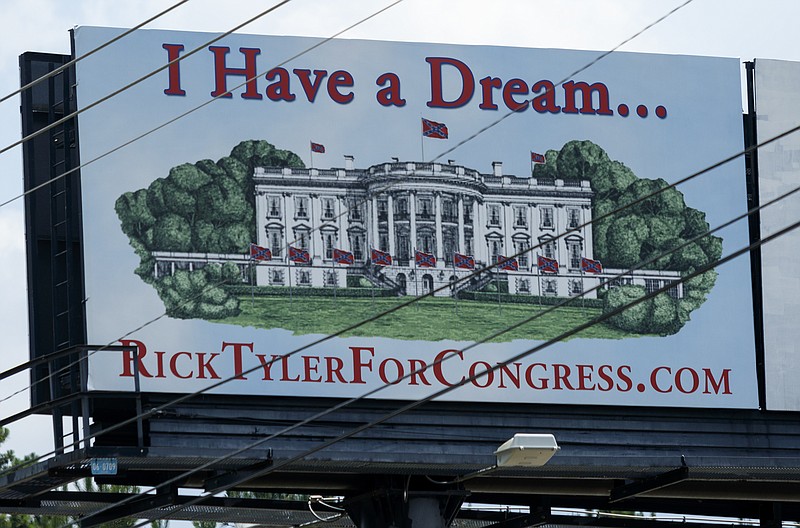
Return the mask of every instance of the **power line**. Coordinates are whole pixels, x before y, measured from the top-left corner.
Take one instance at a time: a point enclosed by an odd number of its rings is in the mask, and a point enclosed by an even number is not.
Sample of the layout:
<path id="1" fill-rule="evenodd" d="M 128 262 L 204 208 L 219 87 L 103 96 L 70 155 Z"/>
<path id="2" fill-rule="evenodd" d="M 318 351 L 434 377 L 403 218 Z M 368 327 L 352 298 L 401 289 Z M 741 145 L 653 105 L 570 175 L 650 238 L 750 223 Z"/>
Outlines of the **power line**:
<path id="1" fill-rule="evenodd" d="M 356 325 L 351 326 L 346 329 L 321 340 L 319 342 L 313 343 L 308 346 L 312 346 L 326 340 L 341 334 L 342 333 L 349 331 L 369 322 L 376 319 L 389 314 L 403 307 L 418 301 L 419 300 L 425 297 L 427 297 L 427 295 L 426 296 L 420 297 L 408 302 L 401 305 L 393 309 L 387 311 L 365 321 Z M 675 9 L 674 9 L 666 15 L 660 18 L 660 19 L 646 27 L 645 30 L 653 26 L 654 25 L 664 19 L 672 13 L 676 11 L 681 7 L 691 2 L 693 0 L 688 0 L 687 2 Z M 472 275 L 468 276 L 461 280 L 467 280 L 472 277 L 487 270 L 494 268 L 497 264 L 496 263 L 494 264 L 489 266 L 479 271 Z M 162 314 L 162 315 L 155 318 L 141 326 L 140 328 L 142 328 L 164 317 L 167 314 Z M 229 380 L 224 380 L 218 384 L 212 386 L 202 391 L 197 392 L 199 393 L 187 395 L 189 397 L 198 394 L 222 384 Z M 587 223 L 586 223 L 582 225 L 561 235 L 561 236 L 565 236 L 567 234 L 576 230 L 579 230 L 589 224 Z M 448 284 L 438 289 L 434 290 L 428 294 L 428 295 L 432 295 L 437 292 L 449 287 L 451 286 Z M 540 246 L 535 246 L 531 248 L 529 248 L 521 252 L 514 256 L 518 256 L 534 249 L 535 249 Z M 642 30 L 632 37 L 623 42 L 623 44 L 631 40 L 643 32 L 644 30 Z M 620 208 L 620 210 L 626 208 L 624 207 L 629 207 L 639 202 L 637 201 L 638 202 L 633 202 L 629 204 L 628 204 L 622 208 Z M 611 52 L 607 52 L 609 53 L 604 54 L 599 57 L 592 63 L 590 65 L 599 60 Z M 287 353 L 287 357 L 292 354 L 296 353 L 303 349 L 308 347 L 305 347 L 298 350 L 296 350 L 288 354 Z M 652 194 L 654 195 L 665 190 L 670 187 L 665 188 Z M 604 217 L 599 217 L 594 219 L 593 220 L 592 222 L 598 221 Z M 249 79 L 240 85 L 240 86 L 244 86 L 247 82 L 250 82 L 250 79 Z M 391 7 L 397 3 L 398 3 L 403 0 L 400 0 L 394 4 L 390 5 L 389 7 Z M 109 154 L 114 151 L 113 150 L 103 155 L 104 156 Z M 618 211 L 613 211 L 608 215 L 614 214 Z M 67 173 L 60 175 L 60 177 L 64 177 Z M 26 192 L 31 192 L 37 189 L 32 189 Z M 333 38 L 339 34 L 343 33 L 341 32 L 336 34 L 335 36 L 330 38 Z M 648 196 L 643 198 L 642 199 L 642 200 L 650 197 L 652 196 Z M 349 27 L 353 27 L 359 23 L 357 23 Z M 136 330 L 132 331 L 125 335 L 128 335 Z M 677 182 L 677 183 L 673 185 L 676 185 L 683 182 Z M 130 142 L 134 141 L 140 138 L 136 138 Z M 96 159 L 91 161 L 95 161 L 100 158 L 94 158 Z M 296 55 L 296 56 L 292 58 L 295 58 L 300 55 Z M 557 237 L 553 239 L 557 239 L 561 237 Z M 208 102 L 203 105 L 201 105 L 201 107 L 208 103 Z M 6 204 L 0 204 L 0 206 L 4 205 Z M 183 116 L 179 116 L 177 119 Z M 170 123 L 166 123 L 164 126 Z M 158 129 L 154 129 L 152 132 Z M 320 43 L 321 44 L 317 44 L 317 46 L 322 44 Z M 91 163 L 90 161 L 86 164 Z M 253 369 L 254 371 L 257 367 Z M 92 437 L 88 437 L 86 439 L 90 438 Z M 385 8 L 384 10 L 389 8 Z M 117 148 L 121 148 L 123 147 L 119 147 Z M 193 111 L 192 109 L 190 112 Z M 374 16 L 376 15 L 371 15 Z M 372 17 L 367 17 L 370 18 Z M 581 71 L 583 70 L 578 70 Z M 128 144 L 131 142 L 127 143 Z M 86 165 L 85 163 L 84 166 Z M 72 169 L 75 170 L 77 169 Z"/>
<path id="2" fill-rule="evenodd" d="M 613 216 L 633 206 L 643 202 L 667 190 L 694 179 L 757 149 L 767 145 L 800 130 L 800 125 L 743 150 L 677 181 L 639 198 L 556 236 L 551 240 L 557 240 L 582 229 L 587 226 Z M 422 296 L 411 299 L 368 318 L 288 352 L 280 357 L 290 357 L 300 352 L 360 327 L 433 295 L 450 287 L 449 283 Z M 188 393 L 148 411 L 137 417 L 133 417 L 108 427 L 85 437 L 83 441 L 96 437 L 105 432 L 112 431 L 134 422 L 139 418 L 146 418 L 157 412 L 214 389 L 236 378 L 233 376 L 214 383 L 209 386 L 192 393 Z M 496 267 L 499 263 L 494 263 L 460 279 L 456 283 L 468 280 Z M 508 258 L 515 258 L 539 248 L 543 244 L 539 244 L 530 248 L 527 248 Z M 240 374 L 245 375 L 255 371 L 262 367 L 258 365 Z M 55 450 L 38 457 L 37 460 L 59 452 Z M 166 314 L 162 314 L 157 319 L 163 318 Z M 277 360 L 270 360 L 270 365 Z M 113 342 L 104 345 L 112 346 Z M 78 442 L 74 442 L 71 446 L 75 446 Z"/>
<path id="3" fill-rule="evenodd" d="M 29 89 L 50 78 L 55 76 L 85 59 L 120 40 L 146 25 L 191 0 L 180 0 L 166 9 L 154 15 L 137 25 L 129 29 L 80 56 L 75 58 L 31 82 L 21 87 L 7 95 L 0 98 L 1 103 L 22 92 Z"/>
<path id="4" fill-rule="evenodd" d="M 211 496 L 242 484 L 248 481 L 271 473 L 369 429 L 387 421 L 474 381 L 481 377 L 538 352 L 556 343 L 573 336 L 599 323 L 604 322 L 628 309 L 667 291 L 676 284 L 682 284 L 759 247 L 799 227 L 800 220 L 713 262 L 699 268 L 676 281 L 665 285 L 639 298 L 586 322 L 576 326 L 541 344 L 528 349 L 479 372 L 464 378 L 460 381 L 423 398 L 414 401 L 398 409 L 309 449 L 304 452 L 235 480 L 225 485 L 208 491 L 176 508 L 181 509 L 194 505 Z M 133 528 L 138 528 L 150 522 L 136 524 Z M 84 516 L 84 519 L 91 517 L 95 513 Z"/>
<path id="5" fill-rule="evenodd" d="M 52 179 L 42 183 L 5 202 L 0 203 L 0 208 L 14 201 L 49 185 L 54 182 L 131 144 L 161 129 L 195 111 L 200 109 L 228 93 L 244 86 L 253 80 L 267 73 L 265 72 L 243 82 L 225 93 L 217 95 L 210 100 L 140 135 L 89 161 L 67 171 Z M 296 54 L 280 63 L 274 67 L 279 67 L 319 47 L 350 30 L 388 10 L 405 0 L 397 0 L 365 17 L 345 28 Z M 41 379 L 0 399 L 1 403 L 31 388 L 37 383 L 41 383 L 57 374 L 66 370 L 78 364 L 81 360 L 77 360 L 64 366 Z M 166 311 L 151 319 L 118 339 L 122 339 L 154 323 L 168 315 Z M 93 354 L 111 346 L 113 341 L 90 353 Z M 222 281 L 216 284 L 209 285 L 209 288 L 221 286 L 228 282 Z M 193 298 L 198 298 L 204 294 L 206 289 L 196 294 Z M 184 304 L 193 300 L 189 298 L 180 304 Z M 11 371 L 19 367 L 12 367 Z"/>
<path id="6" fill-rule="evenodd" d="M 702 267 L 696 272 L 668 284 L 646 296 L 626 305 L 622 306 L 547 342 L 499 364 L 492 368 L 464 380 L 457 386 L 462 386 L 490 372 L 537 352 L 559 341 L 616 315 L 627 309 L 668 290 L 677 284 L 681 284 L 722 264 L 788 231 L 784 230 L 757 243 L 752 244 L 740 251 Z M 635 270 L 659 260 L 695 242 L 731 225 L 736 222 L 743 219 L 800 191 L 800 186 L 784 194 L 750 210 L 671 249 L 657 256 L 639 263 L 637 266 L 623 272 L 594 288 L 583 292 L 576 298 L 567 299 L 559 304 L 512 325 L 462 349 L 463 352 L 475 347 L 534 320 L 585 295 L 610 283 L 614 280 L 624 276 Z M 360 400 L 368 397 L 386 388 L 387 384 L 371 390 L 357 397 L 341 403 L 275 433 L 193 469 L 160 485 L 164 486 L 182 479 L 194 473 L 237 455 L 250 450 L 279 436 Z M 449 387 L 426 400 L 433 399 L 459 387 Z M 416 370 L 396 380 L 400 381 L 417 374 Z M 264 475 L 278 469 L 273 466 L 259 475 Z M 440 364 L 452 356 L 446 356 L 433 364 Z M 364 430 L 361 429 L 336 441 L 339 441 Z M 412 404 L 403 409 L 410 410 L 419 404 Z M 215 494 L 221 490 L 213 490 L 207 494 Z M 385 418 L 376 423 L 381 423 L 391 418 Z M 392 418 L 401 413 L 391 414 Z M 794 224 L 789 231 L 799 224 Z M 281 467 L 289 463 L 285 461 Z M 306 453 L 303 457 L 313 453 Z M 230 484 L 231 488 L 237 484 Z"/>
<path id="7" fill-rule="evenodd" d="M 599 62 L 656 25 L 660 23 L 695 0 L 686 0 L 685 2 L 677 6 L 643 28 L 611 49 L 602 53 L 584 66 L 576 70 L 554 85 L 559 86 L 576 75 L 586 70 L 595 64 Z M 457 144 L 434 157 L 432 161 L 441 159 L 470 141 L 497 125 L 529 104 L 532 99 L 527 99 L 516 107 L 482 128 Z"/>
<path id="8" fill-rule="evenodd" d="M 53 122 L 9 145 L 0 149 L 1 154 L 46 132 L 60 125 L 93 108 L 165 70 L 174 64 L 191 56 L 205 48 L 260 18 L 291 2 L 293 0 L 281 0 L 279 3 L 259 13 L 242 23 L 201 45 L 155 69 L 105 96 Z M 0 208 L 7 203 L 0 204 Z"/>
<path id="9" fill-rule="evenodd" d="M 188 110 L 153 128 L 113 148 L 78 166 L 66 171 L 61 174 L 1 203 L 0 208 L 43 188 L 108 156 L 162 129 L 202 108 L 265 75 L 273 68 L 282 66 L 311 51 L 404 1 L 405 0 L 395 0 L 394 2 L 349 26 L 294 55 L 266 71 L 250 78 L 223 93 L 217 95 L 205 102 Z M 191 54 L 206 46 L 206 44 L 168 63 L 159 70 L 148 75 L 148 77 L 168 67 L 178 60 L 184 59 Z M 12 147 L 33 136 L 32 134 L 11 146 Z M 47 126 L 51 127 L 60 123 L 64 119 Z M 37 134 L 45 131 L 41 130 L 33 134 Z M 284 0 L 285 3 L 292 0 Z M 107 95 L 106 99 L 112 97 Z M 81 110 L 85 111 L 88 107 Z"/>

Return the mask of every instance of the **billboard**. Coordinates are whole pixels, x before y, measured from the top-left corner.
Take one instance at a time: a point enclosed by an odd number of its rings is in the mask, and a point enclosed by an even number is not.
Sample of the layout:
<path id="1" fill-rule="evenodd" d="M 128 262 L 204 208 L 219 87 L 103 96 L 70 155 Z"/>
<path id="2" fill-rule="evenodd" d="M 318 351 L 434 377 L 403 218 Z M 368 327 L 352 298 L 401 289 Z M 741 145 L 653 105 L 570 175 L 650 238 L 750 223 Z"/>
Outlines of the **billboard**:
<path id="1" fill-rule="evenodd" d="M 761 248 L 762 268 L 766 406 L 771 410 L 800 410 L 800 390 L 790 375 L 799 367 L 800 351 L 798 345 L 797 312 L 800 302 L 790 285 L 796 285 L 800 277 L 798 271 L 788 264 L 796 255 L 800 234 L 793 230 Z M 764 142 L 794 128 L 800 119 L 795 109 L 800 101 L 797 88 L 800 77 L 800 64 L 786 61 L 757 59 L 755 63 L 755 88 L 758 140 Z M 760 202 L 765 203 L 780 197 L 797 186 L 797 172 L 800 159 L 800 136 L 791 134 L 766 145 L 758 150 L 758 179 Z M 761 236 L 766 237 L 796 221 L 800 205 L 800 199 L 794 194 L 761 211 Z"/>
<path id="2" fill-rule="evenodd" d="M 90 343 L 137 346 L 136 354 L 93 353 L 89 364 L 92 390 L 129 391 L 137 369 L 143 391 L 187 393 L 232 378 L 211 393 L 350 398 L 385 385 L 373 398 L 416 399 L 441 390 L 661 287 L 664 293 L 571 338 L 477 378 L 443 397 L 455 401 L 749 408 L 757 407 L 749 263 L 739 259 L 684 283 L 682 277 L 747 244 L 747 225 L 737 225 L 696 241 L 692 238 L 746 210 L 743 164 L 728 164 L 672 190 L 663 187 L 742 149 L 739 63 L 731 59 L 617 53 L 576 74 L 598 55 L 592 52 L 346 40 L 321 43 L 319 39 L 236 35 L 208 45 L 208 34 L 137 30 L 123 46 L 78 63 L 78 101 L 80 108 L 160 67 L 164 70 L 80 116 L 81 160 L 84 164 L 139 136 L 143 137 L 82 170 L 87 325 Z M 78 55 L 117 35 L 117 29 L 81 27 L 73 32 Z M 424 295 L 424 300 L 383 315 L 403 303 Z"/>

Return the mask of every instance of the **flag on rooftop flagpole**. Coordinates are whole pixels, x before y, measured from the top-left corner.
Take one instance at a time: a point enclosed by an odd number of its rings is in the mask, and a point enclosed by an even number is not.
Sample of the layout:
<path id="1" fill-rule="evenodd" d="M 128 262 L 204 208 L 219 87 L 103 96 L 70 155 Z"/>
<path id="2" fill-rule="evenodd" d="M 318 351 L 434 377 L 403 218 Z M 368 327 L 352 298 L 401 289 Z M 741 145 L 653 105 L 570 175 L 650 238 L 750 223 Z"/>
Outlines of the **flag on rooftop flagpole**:
<path id="1" fill-rule="evenodd" d="M 315 153 L 325 153 L 325 147 L 324 145 L 319 143 L 312 142 L 310 143 L 311 147 L 311 151 Z"/>
<path id="2" fill-rule="evenodd" d="M 422 136 L 435 139 L 448 139 L 448 128 L 444 123 L 440 123 L 423 118 L 422 119 Z"/>
<path id="3" fill-rule="evenodd" d="M 262 247 L 252 243 L 250 245 L 250 259 L 258 261 L 268 261 L 272 260 L 272 256 L 271 251 L 269 248 Z"/>
<path id="4" fill-rule="evenodd" d="M 436 267 L 436 257 L 432 254 L 427 253 L 416 250 L 415 253 L 415 264 L 420 267 L 427 268 Z"/>
<path id="5" fill-rule="evenodd" d="M 544 155 L 532 151 L 530 152 L 531 156 L 531 163 L 534 164 L 544 164 L 546 163 L 546 159 Z"/>

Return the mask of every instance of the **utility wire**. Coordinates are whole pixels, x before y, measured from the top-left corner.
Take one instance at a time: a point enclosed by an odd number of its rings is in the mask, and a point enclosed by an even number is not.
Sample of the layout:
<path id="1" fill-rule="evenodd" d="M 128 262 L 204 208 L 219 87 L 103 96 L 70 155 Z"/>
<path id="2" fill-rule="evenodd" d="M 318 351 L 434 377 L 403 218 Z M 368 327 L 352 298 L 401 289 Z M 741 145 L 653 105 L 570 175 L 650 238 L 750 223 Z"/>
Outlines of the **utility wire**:
<path id="1" fill-rule="evenodd" d="M 395 0 L 394 2 L 360 20 L 344 29 L 285 60 L 269 70 L 246 79 L 245 81 L 197 106 L 192 108 L 181 114 L 125 142 L 114 148 L 103 153 L 88 161 L 61 174 L 1 203 L 1 208 L 25 196 L 45 187 L 102 159 L 160 130 L 221 98 L 225 97 L 240 88 L 269 73 L 273 69 L 284 65 L 310 52 L 337 37 L 404 1 L 405 0 Z M 168 67 L 175 62 L 183 59 L 202 48 L 202 46 L 168 63 L 159 70 L 152 72 L 142 79 L 151 76 Z M 33 133 L 9 148 L 13 147 L 31 137 L 44 131 L 44 129 Z M 63 119 L 47 126 L 51 127 L 61 123 Z M 120 91 L 103 98 L 108 99 Z M 284 0 L 284 4 L 292 0 Z M 85 111 L 88 107 L 79 111 Z"/>
<path id="2" fill-rule="evenodd" d="M 45 187 L 58 180 L 67 176 L 163 128 L 235 90 L 244 86 L 253 80 L 267 73 L 265 72 L 247 80 L 224 93 L 214 97 L 210 100 L 128 141 L 96 157 L 89 161 L 67 171 L 52 179 L 42 183 L 5 202 L 0 203 L 0 208 L 16 200 Z M 404 1 L 405 0 L 397 0 L 392 3 L 313 45 L 285 60 L 274 67 L 280 67 L 313 50 Z M 1 403 L 31 388 L 37 383 L 41 383 L 60 372 L 64 371 L 80 362 L 80 359 L 71 363 L 25 387 L 1 399 Z M 166 311 L 160 315 L 146 322 L 120 338 L 120 340 L 154 323 L 168 315 Z M 113 344 L 113 341 L 91 352 L 93 354 L 100 351 Z M 210 285 L 208 289 L 225 285 L 226 280 L 218 283 Z M 208 290 L 204 290 L 196 294 L 193 298 L 199 298 Z M 284 249 L 288 251 L 288 247 L 297 241 L 289 242 Z M 189 300 L 183 301 L 183 305 Z M 16 369 L 20 367 L 12 367 Z"/>
<path id="3" fill-rule="evenodd" d="M 165 70 L 174 64 L 191 56 L 249 24 L 287 4 L 293 0 L 282 0 L 277 4 L 257 14 L 244 22 L 180 56 L 168 62 L 162 66 L 144 75 L 109 94 L 53 122 L 9 145 L 0 149 L 1 154 L 46 132 L 60 125 L 93 108 Z"/>
<path id="4" fill-rule="evenodd" d="M 600 289 L 614 281 L 680 250 L 693 243 L 733 224 L 800 191 L 799 186 L 786 193 L 748 211 L 716 227 L 698 235 L 671 249 L 640 263 L 636 266 L 622 272 L 573 298 L 566 299 L 558 304 L 496 332 L 462 349 L 462 353 L 489 341 L 570 303 L 587 294 Z M 338 404 L 328 409 L 285 428 L 279 431 L 202 465 L 161 484 L 154 489 L 180 481 L 199 471 L 203 470 L 239 454 L 249 451 L 277 437 L 300 427 L 353 403 L 369 397 L 391 385 L 386 383 L 359 396 Z M 628 304 L 583 325 L 579 329 L 553 339 L 544 344 L 529 350 L 526 355 L 534 353 L 565 338 L 616 315 L 628 307 L 634 306 L 658 293 L 662 293 L 678 284 L 682 284 L 720 264 L 724 263 L 753 248 L 753 243 L 743 250 L 705 266 L 697 272 L 667 284 L 652 295 Z M 481 373 L 477 373 L 461 385 L 475 380 L 486 374 L 522 358 L 517 356 Z M 453 357 L 449 355 L 429 365 L 413 371 L 393 382 L 395 383 L 411 377 L 428 367 L 437 365 Z M 278 468 L 272 467 L 265 470 L 258 475 L 265 475 Z M 455 389 L 451 387 L 437 394 L 443 394 Z M 764 239 L 764 243 L 774 238 L 769 237 Z M 208 494 L 217 493 L 221 490 L 214 490 Z M 256 476 L 250 475 L 248 479 Z"/>
<path id="5" fill-rule="evenodd" d="M 800 130 L 800 125 L 784 132 L 755 145 L 751 146 L 724 159 L 666 186 L 606 213 L 552 238 L 551 240 L 557 240 L 597 222 L 615 215 L 637 204 L 654 197 L 667 190 L 694 179 L 757 149 L 767 145 Z M 332 334 L 325 336 L 282 355 L 280 359 L 287 358 L 317 345 L 344 334 L 422 300 L 452 286 L 448 283 L 422 296 L 413 298 L 366 319 L 348 326 Z M 84 441 L 133 423 L 138 419 L 147 418 L 167 408 L 214 389 L 237 377 L 233 376 L 214 383 L 193 393 L 188 393 L 143 413 L 142 415 L 130 418 L 84 437 Z M 466 281 L 498 266 L 500 263 L 493 263 L 455 282 Z M 527 248 L 508 258 L 515 258 L 539 248 L 541 244 Z M 264 367 L 258 365 L 240 374 L 246 375 Z M 41 460 L 45 457 L 56 453 L 61 450 L 54 450 L 36 458 L 35 461 Z M 16 468 L 11 468 L 4 472 L 0 472 L 1 477 Z M 77 446 L 80 442 L 73 442 L 69 447 Z M 269 361 L 269 365 L 273 364 L 277 359 Z M 115 341 L 104 346 L 111 346 Z M 158 318 L 164 318 L 164 313 Z"/>
<path id="6" fill-rule="evenodd" d="M 387 310 L 387 311 L 365 321 L 361 323 L 359 323 L 325 338 L 319 341 L 295 351 L 289 353 L 284 357 L 287 357 L 307 348 L 314 345 L 327 340 L 333 337 L 335 337 L 341 334 L 359 327 L 360 326 L 388 314 L 393 312 L 403 307 L 418 301 L 425 297 L 433 295 L 437 292 L 452 286 L 448 284 L 434 290 L 427 295 L 420 297 L 418 297 L 393 309 Z M 634 38 L 639 35 L 645 30 L 653 26 L 659 22 L 663 20 L 668 16 L 689 3 L 694 0 L 689 0 L 677 8 L 674 9 L 659 19 L 655 22 L 648 25 L 645 29 L 638 32 L 632 37 L 625 40 L 623 44 L 628 42 Z M 342 33 L 366 20 L 395 5 L 403 0 L 399 0 L 386 8 L 385 8 L 371 16 L 353 25 L 329 38 L 306 51 L 309 51 L 320 45 L 330 39 L 334 38 Z M 467 280 L 488 270 L 490 270 L 498 265 L 498 263 L 495 263 L 481 270 L 476 271 L 476 273 L 469 275 L 460 280 Z M 140 326 L 138 329 L 128 333 L 126 336 L 146 326 L 164 317 L 167 314 L 165 313 Z M 195 395 L 200 394 L 230 380 L 224 380 L 219 383 L 205 389 L 194 394 L 185 395 L 188 397 L 191 397 Z M 522 251 L 516 255 L 508 258 L 515 258 L 515 257 L 538 248 L 541 244 Z M 578 231 L 590 223 L 584 223 L 584 224 L 573 229 L 561 235 L 564 236 L 572 232 Z M 603 54 L 594 60 L 590 65 L 596 62 L 611 52 L 608 52 Z M 235 88 L 231 89 L 234 90 L 238 88 L 245 85 L 252 80 L 250 78 Z M 93 435 L 84 438 L 84 441 L 89 439 L 95 436 L 103 433 L 105 431 L 101 431 Z M 634 205 L 639 202 L 637 201 L 626 205 L 619 209 L 623 209 Z M 41 456 L 36 460 L 41 460 L 45 456 L 56 453 L 57 451 L 52 452 Z M 670 187 L 668 187 L 655 192 L 653 196 L 665 190 Z M 592 220 L 592 222 L 596 222 L 604 217 L 599 217 Z M 115 424 L 115 426 L 110 427 L 120 427 L 126 423 L 121 423 L 119 424 Z M 83 165 L 84 166 L 100 158 L 99 157 Z M 640 201 L 648 198 L 652 196 L 650 196 L 646 196 L 639 200 Z M 294 56 L 291 60 L 301 55 L 305 52 L 299 54 Z M 111 151 L 100 157 L 104 157 L 114 151 Z M 36 188 L 30 190 L 22 195 L 26 194 L 29 192 L 33 192 Z M 721 164 L 726 162 L 733 158 L 728 159 L 719 164 Z M 251 371 L 257 370 L 258 367 L 254 367 Z M 177 399 L 171 403 L 174 404 L 178 402 Z M 65 173 L 58 177 L 66 176 L 67 173 Z M 46 185 L 55 180 L 51 180 L 51 181 L 42 185 Z M 613 211 L 607 215 L 613 214 L 617 211 Z M 112 346 L 113 342 L 106 345 L 107 346 Z M 93 353 L 103 349 L 102 348 L 92 352 Z M 148 134 L 153 132 L 158 129 L 155 129 L 148 133 Z M 556 237 L 552 240 L 556 240 L 561 237 Z M 210 102 L 210 101 L 200 106 L 204 106 Z M 132 142 L 140 138 L 136 138 L 130 142 Z M 683 182 L 676 182 L 675 186 L 676 185 Z M 622 45 L 621 44 L 615 48 L 616 49 Z M 166 126 L 169 122 L 163 125 L 161 126 Z M 584 68 L 577 71 L 583 71 Z M 131 421 L 135 421 L 135 418 L 131 420 Z M 738 157 L 739 154 L 733 157 Z M 0 207 L 5 204 L 0 204 Z M 106 432 L 110 429 L 106 429 L 105 432 Z M 71 445 L 76 445 L 76 442 Z M 79 167 L 73 170 L 73 171 L 78 169 Z M 177 119 L 183 116 L 179 116 Z M 23 391 L 28 389 L 22 389 Z M 18 391 L 16 394 L 22 391 Z M 777 139 L 776 137 L 772 140 Z M 455 283 L 460 282 L 459 280 Z M 693 176 L 700 175 L 697 174 Z M 124 335 L 121 339 L 125 337 Z M 117 148 L 123 148 L 122 147 Z"/>
<path id="7" fill-rule="evenodd" d="M 118 41 L 144 26 L 191 0 L 179 0 L 178 2 L 153 16 L 93 49 L 80 56 L 75 58 L 31 82 L 21 87 L 9 94 L 0 98 L 1 103 L 22 92 L 29 89 L 50 78 L 55 76 L 97 52 L 105 48 Z"/>
<path id="8" fill-rule="evenodd" d="M 623 41 L 611 49 L 601 54 L 584 66 L 576 70 L 554 85 L 559 86 L 570 79 L 586 70 L 606 57 L 615 52 L 620 48 L 656 25 L 662 22 L 673 14 L 695 0 L 686 0 L 685 2 L 677 6 L 633 35 Z M 519 104 L 516 108 L 506 113 L 494 121 L 483 127 L 471 135 L 432 159 L 434 161 L 441 159 L 500 123 L 526 106 L 533 100 L 529 99 Z"/>
<path id="9" fill-rule="evenodd" d="M 209 497 L 273 472 L 290 465 L 340 442 L 363 432 L 461 387 L 473 382 L 481 377 L 538 352 L 595 325 L 606 321 L 624 311 L 667 291 L 676 284 L 682 284 L 759 247 L 799 227 L 800 221 L 785 227 L 730 254 L 695 270 L 677 281 L 665 285 L 639 298 L 586 322 L 576 326 L 539 345 L 535 346 L 463 379 L 426 397 L 416 400 L 402 407 L 309 449 L 302 453 L 281 461 L 266 468 L 236 479 L 232 482 L 207 491 L 177 508 L 181 510 L 196 504 Z M 133 526 L 137 528 L 144 526 L 151 521 L 146 521 Z M 177 509 L 173 509 L 168 513 L 174 513 Z M 90 518 L 94 513 L 82 518 Z"/>

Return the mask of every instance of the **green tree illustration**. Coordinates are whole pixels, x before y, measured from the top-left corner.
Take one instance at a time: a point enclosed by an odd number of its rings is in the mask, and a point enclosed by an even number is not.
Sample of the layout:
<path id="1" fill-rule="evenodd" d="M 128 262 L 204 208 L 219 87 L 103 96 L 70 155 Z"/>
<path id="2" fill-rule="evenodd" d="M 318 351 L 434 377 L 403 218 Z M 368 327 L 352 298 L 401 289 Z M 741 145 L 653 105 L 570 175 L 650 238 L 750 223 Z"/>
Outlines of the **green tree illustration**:
<path id="1" fill-rule="evenodd" d="M 145 281 L 154 286 L 165 305 L 168 315 L 179 318 L 217 319 L 239 314 L 238 301 L 221 286 L 238 282 L 243 278 L 235 266 L 210 265 L 193 271 L 182 270 L 169 277 L 155 278 L 153 251 L 240 254 L 248 252 L 249 243 L 256 240 L 253 171 L 258 166 L 304 168 L 302 160 L 292 152 L 278 149 L 266 141 L 248 140 L 238 144 L 229 155 L 217 161 L 207 160 L 182 164 L 172 168 L 166 177 L 154 180 L 147 188 L 125 193 L 116 200 L 115 208 L 123 230 L 140 259 L 136 273 Z"/>
<path id="2" fill-rule="evenodd" d="M 638 178 L 626 165 L 609 158 L 603 149 L 590 141 L 570 141 L 559 151 L 551 150 L 546 153 L 546 163 L 535 167 L 534 177 L 589 180 L 595 195 L 593 202 L 593 217 L 597 218 L 660 190 L 665 190 L 593 225 L 594 258 L 600 259 L 606 267 L 626 269 L 670 252 L 647 269 L 678 271 L 685 275 L 718 259 L 722 252 L 722 239 L 715 236 L 706 236 L 674 252 L 682 244 L 708 230 L 709 226 L 704 213 L 686 205 L 682 193 L 661 179 Z M 688 320 L 691 312 L 702 305 L 715 282 L 717 274 L 712 270 L 684 283 L 684 297 L 676 299 L 664 293 L 627 310 L 609 320 L 609 325 L 631 332 L 666 335 L 677 333 Z M 625 285 L 610 289 L 604 296 L 604 309 L 606 313 L 646 294 L 642 286 Z"/>

